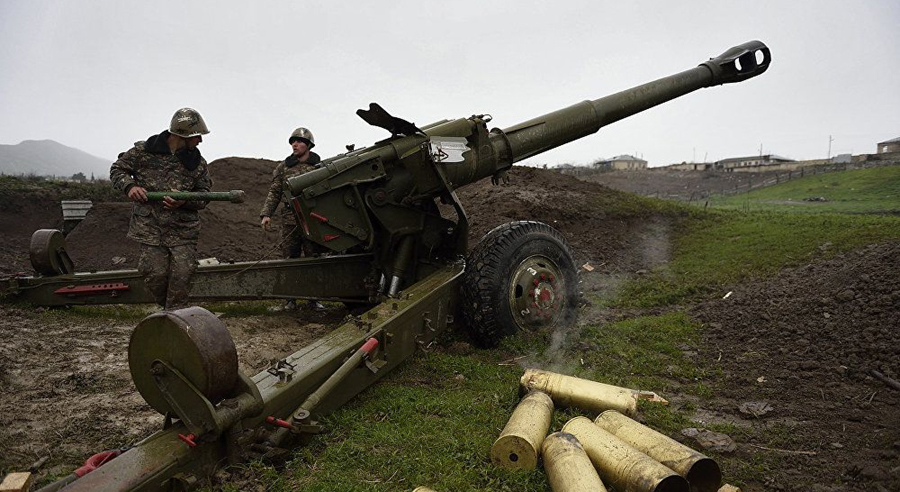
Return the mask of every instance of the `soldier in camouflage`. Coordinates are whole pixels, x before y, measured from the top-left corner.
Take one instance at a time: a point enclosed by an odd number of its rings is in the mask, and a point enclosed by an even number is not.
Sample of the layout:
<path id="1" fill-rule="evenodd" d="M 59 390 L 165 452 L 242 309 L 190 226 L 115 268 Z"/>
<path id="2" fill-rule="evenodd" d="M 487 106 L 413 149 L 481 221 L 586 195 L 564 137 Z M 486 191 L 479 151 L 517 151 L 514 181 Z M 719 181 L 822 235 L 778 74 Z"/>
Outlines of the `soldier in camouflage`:
<path id="1" fill-rule="evenodd" d="M 305 237 L 294 218 L 290 201 L 290 193 L 286 192 L 287 180 L 292 177 L 305 173 L 318 167 L 321 160 L 319 156 L 310 150 L 315 146 L 314 136 L 308 129 L 301 127 L 293 131 L 289 138 L 289 143 L 292 148 L 292 153 L 282 162 L 278 164 L 273 172 L 271 184 L 264 204 L 260 213 L 261 225 L 264 229 L 268 230 L 271 223 L 271 218 L 281 203 L 281 224 L 282 250 L 285 258 L 298 258 L 302 254 L 309 258 L 320 252 L 320 248 Z"/>
<path id="2" fill-rule="evenodd" d="M 148 202 L 146 192 L 151 191 L 175 191 L 208 192 L 212 185 L 207 164 L 197 147 L 209 130 L 198 112 L 190 108 L 181 108 L 174 114 L 168 130 L 135 143 L 134 147 L 119 155 L 119 159 L 111 165 L 110 176 L 113 186 L 127 195 L 129 199 L 135 202 L 127 236 L 140 243 L 139 271 L 144 275 L 146 285 L 157 303 L 168 310 L 187 306 L 191 278 L 197 266 L 196 247 L 200 234 L 199 210 L 205 208 L 208 201 L 179 201 L 166 196 L 162 202 Z"/>

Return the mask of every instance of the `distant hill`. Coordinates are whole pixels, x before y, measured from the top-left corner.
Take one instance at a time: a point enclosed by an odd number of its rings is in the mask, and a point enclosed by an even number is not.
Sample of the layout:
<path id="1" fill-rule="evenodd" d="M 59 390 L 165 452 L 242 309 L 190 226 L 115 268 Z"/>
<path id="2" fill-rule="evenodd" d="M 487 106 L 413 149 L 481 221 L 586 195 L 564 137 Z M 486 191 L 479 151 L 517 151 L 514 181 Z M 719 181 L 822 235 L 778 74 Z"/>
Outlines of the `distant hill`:
<path id="1" fill-rule="evenodd" d="M 6 145 L 0 144 L 0 173 L 12 175 L 27 175 L 32 174 L 44 176 L 70 176 L 79 172 L 84 173 L 86 177 L 90 178 L 93 172 L 97 178 L 108 179 L 108 174 L 111 161 L 87 153 L 78 149 L 66 146 L 52 140 L 26 140 L 16 145 Z"/>

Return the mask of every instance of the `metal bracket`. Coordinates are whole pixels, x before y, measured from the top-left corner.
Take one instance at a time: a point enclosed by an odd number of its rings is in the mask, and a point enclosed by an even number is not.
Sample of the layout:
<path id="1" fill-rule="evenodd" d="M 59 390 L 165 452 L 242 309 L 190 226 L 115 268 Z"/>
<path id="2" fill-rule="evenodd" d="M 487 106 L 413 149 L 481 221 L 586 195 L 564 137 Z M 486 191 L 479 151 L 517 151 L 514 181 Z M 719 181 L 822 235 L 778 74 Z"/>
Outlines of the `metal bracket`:
<path id="1" fill-rule="evenodd" d="M 274 362 L 267 370 L 268 373 L 279 378 L 279 384 L 287 383 L 291 381 L 295 372 L 294 365 L 290 363 L 285 359 L 281 359 Z"/>
<path id="2" fill-rule="evenodd" d="M 164 397 L 174 410 L 175 414 L 183 421 L 190 432 L 198 436 L 217 429 L 214 407 L 211 402 L 188 380 L 177 370 L 160 360 L 155 360 L 151 365 L 151 372 L 157 385 Z"/>

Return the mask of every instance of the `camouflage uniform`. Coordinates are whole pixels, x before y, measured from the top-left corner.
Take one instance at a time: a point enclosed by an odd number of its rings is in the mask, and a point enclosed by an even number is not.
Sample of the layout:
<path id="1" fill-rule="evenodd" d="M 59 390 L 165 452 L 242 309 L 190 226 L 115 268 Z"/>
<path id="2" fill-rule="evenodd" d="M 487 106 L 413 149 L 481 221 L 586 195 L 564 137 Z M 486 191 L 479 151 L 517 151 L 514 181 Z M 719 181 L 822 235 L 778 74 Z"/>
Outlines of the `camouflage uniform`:
<path id="1" fill-rule="evenodd" d="M 307 239 L 295 219 L 290 201 L 290 194 L 287 183 L 288 179 L 315 169 L 321 160 L 317 153 L 311 152 L 306 162 L 298 162 L 297 156 L 293 154 L 277 165 L 273 172 L 270 188 L 260 213 L 260 217 L 272 217 L 280 203 L 281 205 L 281 224 L 282 250 L 285 258 L 299 258 L 302 252 L 304 256 L 309 257 L 321 252 L 322 248 Z"/>
<path id="2" fill-rule="evenodd" d="M 202 201 L 187 201 L 177 209 L 168 209 L 160 202 L 135 202 L 127 236 L 142 244 L 138 268 L 145 277 L 146 284 L 157 303 L 169 309 L 187 306 L 191 277 L 197 266 L 196 247 L 200 232 L 199 210 L 205 208 L 208 202 Z M 165 131 L 140 142 L 136 142 L 133 148 L 122 154 L 110 168 L 110 178 L 114 187 L 127 194 L 133 186 L 140 186 L 149 191 L 176 191 L 209 192 L 212 185 L 206 162 L 196 148 L 172 154 L 167 143 L 169 132 Z"/>

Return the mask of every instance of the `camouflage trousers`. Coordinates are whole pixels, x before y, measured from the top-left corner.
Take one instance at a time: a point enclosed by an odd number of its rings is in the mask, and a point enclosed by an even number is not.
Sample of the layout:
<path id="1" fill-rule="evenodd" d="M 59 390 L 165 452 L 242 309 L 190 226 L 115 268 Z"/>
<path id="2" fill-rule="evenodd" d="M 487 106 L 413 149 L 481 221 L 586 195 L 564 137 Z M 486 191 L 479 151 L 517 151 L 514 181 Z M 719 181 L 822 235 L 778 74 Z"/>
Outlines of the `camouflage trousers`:
<path id="1" fill-rule="evenodd" d="M 302 256 L 309 257 L 317 256 L 326 251 L 326 248 L 314 243 L 305 237 L 300 226 L 291 217 L 283 219 L 281 229 L 281 247 L 284 258 L 298 258 Z"/>
<path id="2" fill-rule="evenodd" d="M 144 277 L 145 283 L 156 303 L 168 310 L 181 308 L 188 306 L 188 300 L 191 278 L 197 267 L 196 245 L 185 245 L 170 247 L 141 244 L 138 270 Z"/>

